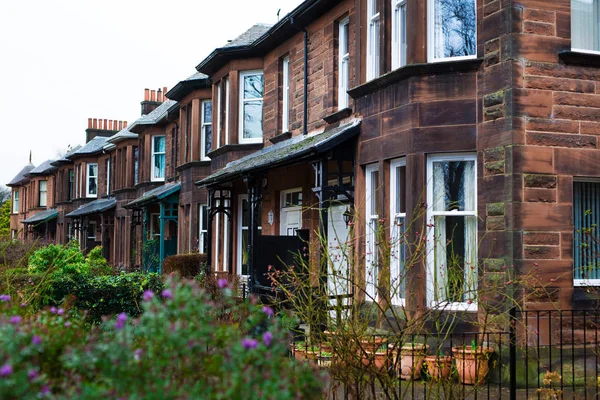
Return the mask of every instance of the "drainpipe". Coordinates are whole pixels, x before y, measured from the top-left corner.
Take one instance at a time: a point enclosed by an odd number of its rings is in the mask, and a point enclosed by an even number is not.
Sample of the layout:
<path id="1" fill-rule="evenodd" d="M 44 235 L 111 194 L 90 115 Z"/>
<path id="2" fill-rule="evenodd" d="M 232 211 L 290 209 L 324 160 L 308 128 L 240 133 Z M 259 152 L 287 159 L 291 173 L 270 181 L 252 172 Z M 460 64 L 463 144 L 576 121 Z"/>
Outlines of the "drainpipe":
<path id="1" fill-rule="evenodd" d="M 292 17 L 290 21 L 291 25 L 299 31 L 303 32 L 304 42 L 304 61 L 303 98 L 303 133 L 305 136 L 308 132 L 307 124 L 308 114 L 307 106 L 308 94 L 308 87 L 307 83 L 308 75 L 308 33 L 305 27 L 299 28 L 296 23 L 296 19 Z"/>

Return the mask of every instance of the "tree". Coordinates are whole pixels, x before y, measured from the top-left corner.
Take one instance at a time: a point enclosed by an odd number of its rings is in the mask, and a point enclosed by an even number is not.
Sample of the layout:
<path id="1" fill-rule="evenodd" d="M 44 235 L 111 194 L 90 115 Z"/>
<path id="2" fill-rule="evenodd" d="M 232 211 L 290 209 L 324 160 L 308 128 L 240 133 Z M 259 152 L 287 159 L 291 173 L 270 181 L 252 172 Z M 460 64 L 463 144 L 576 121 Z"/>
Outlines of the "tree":
<path id="1" fill-rule="evenodd" d="M 0 208 L 0 236 L 8 236 L 10 233 L 10 223 L 11 205 L 11 201 L 5 201 Z"/>
<path id="2" fill-rule="evenodd" d="M 0 189 L 0 205 L 4 204 L 6 201 L 10 200 L 11 196 L 11 189 L 5 186 L 1 186 Z"/>

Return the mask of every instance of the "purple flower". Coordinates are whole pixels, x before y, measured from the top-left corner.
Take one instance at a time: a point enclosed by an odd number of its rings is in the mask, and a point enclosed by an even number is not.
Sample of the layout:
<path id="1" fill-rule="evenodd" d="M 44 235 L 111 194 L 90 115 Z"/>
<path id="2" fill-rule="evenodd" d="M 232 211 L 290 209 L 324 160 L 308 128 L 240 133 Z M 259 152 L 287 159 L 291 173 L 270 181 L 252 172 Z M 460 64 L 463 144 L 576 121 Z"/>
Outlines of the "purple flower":
<path id="1" fill-rule="evenodd" d="M 242 346 L 246 349 L 253 349 L 257 347 L 258 343 L 258 341 L 254 339 L 247 338 L 243 338 L 245 339 L 242 339 Z"/>
<path id="2" fill-rule="evenodd" d="M 264 306 L 262 309 L 262 312 L 266 314 L 267 316 L 272 317 L 274 314 L 274 312 L 272 308 L 268 306 Z"/>
<path id="3" fill-rule="evenodd" d="M 173 297 L 173 296 L 172 292 L 168 289 L 164 289 L 161 294 L 162 294 L 162 297 L 168 299 L 172 299 Z"/>
<path id="4" fill-rule="evenodd" d="M 11 299 L 10 295 L 9 295 L 4 294 L 0 295 L 0 301 L 5 302 L 11 301 L 9 300 Z"/>
<path id="5" fill-rule="evenodd" d="M 72 324 L 68 321 L 67 320 L 64 324 L 64 327 L 70 327 L 71 325 Z"/>
<path id="6" fill-rule="evenodd" d="M 42 395 L 46 395 L 50 393 L 50 389 L 49 384 L 48 386 L 47 384 L 43 386 L 40 392 Z"/>
<path id="7" fill-rule="evenodd" d="M 56 306 L 55 308 L 54 306 L 50 308 L 50 312 L 53 314 L 56 314 L 57 312 Z"/>
<path id="8" fill-rule="evenodd" d="M 142 349 L 139 348 L 135 350 L 134 354 L 134 358 L 136 361 L 141 359 L 142 353 Z"/>
<path id="9" fill-rule="evenodd" d="M 23 304 L 22 302 L 20 306 L 22 307 L 20 308 L 23 308 L 27 307 L 27 304 L 23 302 Z"/>
<path id="10" fill-rule="evenodd" d="M 117 317 L 116 323 L 115 324 L 115 328 L 118 330 L 122 329 L 124 326 L 127 319 L 127 315 L 124 313 L 120 313 Z"/>
<path id="11" fill-rule="evenodd" d="M 145 301 L 149 301 L 154 297 L 154 293 L 150 290 L 145 290 L 143 294 L 143 300 Z"/>
<path id="12" fill-rule="evenodd" d="M 18 325 L 21 322 L 22 318 L 21 316 L 15 315 L 10 317 L 9 322 L 14 325 Z"/>
<path id="13" fill-rule="evenodd" d="M 58 316 L 59 315 L 63 315 L 64 314 L 64 310 L 61 308 L 60 307 L 57 311 Z"/>
<path id="14" fill-rule="evenodd" d="M 32 381 L 36 379 L 39 375 L 38 371 L 31 369 L 33 370 L 29 370 L 27 376 L 28 374 L 28 378 Z"/>
<path id="15" fill-rule="evenodd" d="M 12 374 L 13 373 L 13 369 L 11 365 L 7 364 L 5 364 L 1 367 L 0 368 L 0 377 L 6 377 Z"/>
<path id="16" fill-rule="evenodd" d="M 38 346 L 36 345 L 40 345 L 42 342 L 42 340 L 40 336 L 36 335 L 35 334 L 32 338 L 32 344 Z"/>
<path id="17" fill-rule="evenodd" d="M 227 287 L 228 286 L 228 282 L 227 279 L 222 278 L 220 279 L 219 279 L 217 283 L 218 283 L 218 287 L 222 289 Z"/>
<path id="18" fill-rule="evenodd" d="M 263 335 L 263 341 L 265 345 L 265 346 L 269 347 L 272 341 L 273 337 L 272 333 L 270 331 L 266 331 Z"/>

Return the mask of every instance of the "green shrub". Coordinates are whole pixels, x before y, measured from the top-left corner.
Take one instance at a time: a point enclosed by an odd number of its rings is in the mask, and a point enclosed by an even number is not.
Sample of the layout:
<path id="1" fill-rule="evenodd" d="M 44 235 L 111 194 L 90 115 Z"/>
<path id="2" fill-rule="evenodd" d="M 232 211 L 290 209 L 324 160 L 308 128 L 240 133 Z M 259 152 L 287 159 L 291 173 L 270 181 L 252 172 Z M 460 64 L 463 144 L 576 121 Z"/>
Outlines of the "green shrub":
<path id="1" fill-rule="evenodd" d="M 164 258 L 162 270 L 163 274 L 170 275 L 176 273 L 185 278 L 192 278 L 198 275 L 205 264 L 207 259 L 205 254 L 194 253 L 194 254 L 175 255 Z"/>
<path id="2" fill-rule="evenodd" d="M 90 268 L 86 261 L 85 257 L 79 248 L 78 241 L 72 241 L 65 245 L 53 244 L 37 249 L 29 259 L 29 273 L 35 273 L 56 272 L 70 274 L 74 273 L 81 274 L 90 272 Z"/>

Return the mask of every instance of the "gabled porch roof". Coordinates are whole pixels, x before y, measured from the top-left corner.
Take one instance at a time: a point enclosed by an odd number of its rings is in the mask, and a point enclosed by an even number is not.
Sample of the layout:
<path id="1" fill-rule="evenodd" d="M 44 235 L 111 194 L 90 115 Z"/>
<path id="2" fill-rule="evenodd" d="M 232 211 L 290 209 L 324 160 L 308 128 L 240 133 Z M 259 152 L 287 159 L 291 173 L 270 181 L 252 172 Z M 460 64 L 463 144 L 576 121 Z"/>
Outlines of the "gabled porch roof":
<path id="1" fill-rule="evenodd" d="M 299 162 L 306 159 L 310 159 L 326 152 L 357 135 L 361 122 L 361 118 L 355 118 L 349 122 L 327 130 L 321 133 L 296 136 L 263 149 L 235 161 L 228 163 L 224 168 L 200 181 L 195 183 L 199 186 L 207 186 L 233 180 L 249 173 Z"/>
<path id="2" fill-rule="evenodd" d="M 179 191 L 182 185 L 178 182 L 176 183 L 168 183 L 151 190 L 143 194 L 143 195 L 124 206 L 126 208 L 132 209 L 144 207 L 146 205 L 157 202 Z"/>
<path id="3" fill-rule="evenodd" d="M 38 213 L 33 216 L 22 221 L 21 222 L 26 225 L 31 224 L 37 224 L 47 222 L 51 220 L 56 218 L 58 215 L 58 210 L 54 209 L 50 209 Z"/>
<path id="4" fill-rule="evenodd" d="M 70 213 L 65 216 L 71 218 L 78 218 L 89 215 L 102 213 L 116 206 L 116 200 L 113 198 L 108 198 L 104 199 L 99 199 L 83 205 L 78 208 Z"/>

